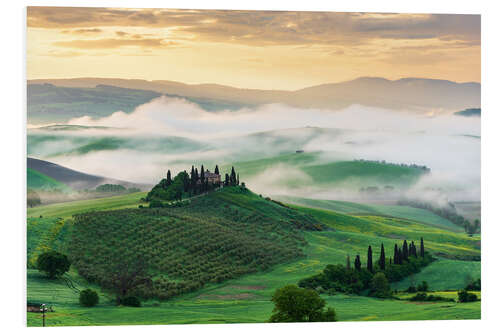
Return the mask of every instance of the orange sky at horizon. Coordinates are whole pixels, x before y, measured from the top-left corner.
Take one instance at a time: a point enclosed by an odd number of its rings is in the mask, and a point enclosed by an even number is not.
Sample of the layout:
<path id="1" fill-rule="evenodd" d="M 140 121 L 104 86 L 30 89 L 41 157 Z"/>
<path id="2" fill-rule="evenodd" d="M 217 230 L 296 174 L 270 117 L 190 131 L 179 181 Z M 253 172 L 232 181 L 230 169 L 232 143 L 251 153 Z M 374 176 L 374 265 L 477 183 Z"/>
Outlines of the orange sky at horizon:
<path id="1" fill-rule="evenodd" d="M 480 15 L 343 13 L 335 12 L 295 12 L 143 9 L 62 7 L 27 7 L 27 79 L 89 77 L 104 77 L 178 81 L 188 83 L 214 83 L 244 88 L 293 90 L 319 84 L 344 81 L 363 76 L 377 76 L 395 80 L 404 77 L 422 77 L 464 82 L 481 82 L 481 22 Z"/>

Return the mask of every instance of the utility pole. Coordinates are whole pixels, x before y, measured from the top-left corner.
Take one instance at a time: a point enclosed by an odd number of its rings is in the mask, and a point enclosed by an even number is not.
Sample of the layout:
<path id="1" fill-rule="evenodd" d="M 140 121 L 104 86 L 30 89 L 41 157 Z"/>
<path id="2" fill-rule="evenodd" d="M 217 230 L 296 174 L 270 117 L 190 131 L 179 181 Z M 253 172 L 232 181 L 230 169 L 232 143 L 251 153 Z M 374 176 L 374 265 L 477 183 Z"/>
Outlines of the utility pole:
<path id="1" fill-rule="evenodd" d="M 42 327 L 45 327 L 45 315 L 46 309 L 45 304 L 43 304 L 41 305 L 42 315 Z"/>

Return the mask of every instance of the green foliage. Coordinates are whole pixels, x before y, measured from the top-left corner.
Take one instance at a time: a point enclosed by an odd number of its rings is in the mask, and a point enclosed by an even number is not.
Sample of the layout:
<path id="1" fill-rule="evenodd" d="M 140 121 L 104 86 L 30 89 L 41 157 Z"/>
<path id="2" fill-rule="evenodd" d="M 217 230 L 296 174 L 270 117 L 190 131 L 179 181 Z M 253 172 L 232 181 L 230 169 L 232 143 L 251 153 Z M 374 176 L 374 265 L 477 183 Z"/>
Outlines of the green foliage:
<path id="1" fill-rule="evenodd" d="M 53 279 L 59 277 L 68 271 L 70 267 L 70 262 L 67 256 L 63 254 L 59 253 L 55 251 L 48 251 L 50 252 L 45 252 L 38 256 L 37 262 L 37 266 L 38 270 L 45 273 L 49 278 Z"/>
<path id="2" fill-rule="evenodd" d="M 127 190 L 123 185 L 111 184 L 104 184 L 96 187 L 96 192 L 107 193 L 123 193 L 127 191 Z"/>
<path id="3" fill-rule="evenodd" d="M 27 188 L 38 190 L 36 189 L 50 190 L 57 189 L 65 191 L 70 191 L 71 189 L 66 185 L 50 177 L 31 168 L 27 168 Z"/>
<path id="4" fill-rule="evenodd" d="M 445 301 L 450 302 L 454 302 L 456 301 L 452 298 L 448 298 L 440 296 L 434 295 L 426 295 L 428 294 L 424 292 L 420 292 L 413 296 L 414 297 L 409 298 L 410 301 L 428 302 Z"/>
<path id="5" fill-rule="evenodd" d="M 422 281 L 417 287 L 417 291 L 421 292 L 425 292 L 429 290 L 429 287 L 427 282 L 426 281 Z"/>
<path id="6" fill-rule="evenodd" d="M 374 275 L 371 282 L 371 294 L 376 297 L 380 298 L 384 298 L 392 296 L 391 295 L 390 286 L 388 280 L 383 272 L 379 272 L 375 274 Z"/>
<path id="7" fill-rule="evenodd" d="M 88 307 L 92 307 L 98 304 L 99 302 L 99 297 L 96 291 L 95 291 L 91 289 L 85 289 L 80 292 L 79 301 L 80 305 L 83 306 Z"/>
<path id="8" fill-rule="evenodd" d="M 458 291 L 458 298 L 459 302 L 463 303 L 470 302 L 474 302 L 478 300 L 478 298 L 476 294 L 470 293 L 465 290 L 460 290 L 462 291 Z"/>
<path id="9" fill-rule="evenodd" d="M 141 307 L 141 303 L 138 297 L 134 296 L 128 296 L 122 300 L 121 305 L 132 307 Z"/>
<path id="10" fill-rule="evenodd" d="M 324 310 L 326 303 L 323 299 L 321 299 L 318 293 L 312 290 L 300 288 L 294 285 L 287 285 L 287 286 L 277 289 L 272 297 L 272 301 L 275 305 L 272 316 L 269 320 L 271 322 L 331 322 L 336 321 L 336 314 L 334 309 L 330 307 Z"/>
<path id="11" fill-rule="evenodd" d="M 277 264 L 292 261 L 303 256 L 302 246 L 306 244 L 300 229 L 318 230 L 322 226 L 319 222 L 306 215 L 260 198 L 248 190 L 237 187 L 230 187 L 192 200 L 190 206 L 182 207 L 120 210 L 86 213 L 75 216 L 68 248 L 74 266 L 82 276 L 111 290 L 119 289 L 113 281 L 121 278 L 109 270 L 110 263 L 126 263 L 139 254 L 145 263 L 145 271 L 153 272 L 151 284 L 128 286 L 126 294 L 133 294 L 146 298 L 153 297 L 165 299 L 201 288 L 207 282 L 217 283 L 249 273 L 266 270 Z"/>
<path id="12" fill-rule="evenodd" d="M 479 278 L 475 280 L 470 282 L 466 285 L 465 290 L 470 291 L 481 291 L 481 278 Z"/>

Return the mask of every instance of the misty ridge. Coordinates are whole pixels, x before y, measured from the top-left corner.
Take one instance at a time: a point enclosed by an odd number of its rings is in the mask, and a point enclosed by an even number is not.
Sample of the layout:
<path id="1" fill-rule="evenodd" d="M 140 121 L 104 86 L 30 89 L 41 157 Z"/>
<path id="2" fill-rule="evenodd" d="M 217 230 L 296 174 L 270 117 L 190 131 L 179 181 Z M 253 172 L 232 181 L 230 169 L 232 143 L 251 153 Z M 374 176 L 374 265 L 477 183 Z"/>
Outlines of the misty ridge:
<path id="1" fill-rule="evenodd" d="M 328 163 L 333 161 L 361 159 L 424 165 L 433 171 L 404 193 L 394 192 L 393 197 L 410 194 L 414 197 L 431 196 L 453 200 L 480 200 L 480 118 L 461 117 L 431 109 L 424 113 L 416 113 L 409 110 L 395 110 L 354 105 L 341 110 L 301 108 L 280 104 L 268 104 L 253 108 L 210 112 L 185 99 L 162 96 L 138 107 L 131 113 L 117 111 L 106 117 L 94 118 L 87 116 L 71 119 L 63 126 L 30 126 L 28 133 L 28 154 L 88 173 L 140 183 L 152 184 L 164 176 L 167 168 L 175 172 L 189 169 L 191 165 L 204 163 L 208 168 L 237 161 L 254 160 L 297 151 L 317 152 L 310 164 Z M 354 199 L 359 196 L 359 184 L 348 178 L 333 188 L 324 188 L 310 181 L 309 176 L 293 163 L 278 163 L 244 179 L 250 188 L 267 195 L 293 195 L 332 199 Z M 286 185 L 287 178 L 296 180 L 293 186 Z"/>

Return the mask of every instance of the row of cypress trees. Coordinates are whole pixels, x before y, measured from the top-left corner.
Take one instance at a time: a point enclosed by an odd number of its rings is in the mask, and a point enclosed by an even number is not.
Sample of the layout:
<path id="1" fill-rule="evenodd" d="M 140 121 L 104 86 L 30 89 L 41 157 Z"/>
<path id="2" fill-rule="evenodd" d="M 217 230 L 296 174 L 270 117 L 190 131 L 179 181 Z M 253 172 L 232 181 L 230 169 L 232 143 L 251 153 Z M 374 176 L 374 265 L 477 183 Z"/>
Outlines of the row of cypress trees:
<path id="1" fill-rule="evenodd" d="M 420 243 L 420 248 L 417 254 L 417 248 L 413 240 L 408 246 L 408 242 L 404 240 L 403 244 L 400 248 L 396 243 L 394 246 L 394 253 L 392 258 L 389 258 L 389 265 L 402 265 L 405 261 L 408 262 L 410 257 L 418 258 L 419 256 L 423 258 L 425 255 L 424 241 L 421 236 Z M 373 253 L 371 245 L 368 246 L 367 259 L 367 264 L 366 269 L 372 273 L 374 272 L 373 263 Z M 385 270 L 386 266 L 386 261 L 385 250 L 382 242 L 381 247 L 380 256 L 377 262 L 378 265 L 381 270 Z M 354 269 L 360 271 L 362 266 L 359 253 L 355 258 L 354 263 Z M 346 267 L 350 270 L 350 258 L 351 257 L 347 256 L 347 262 Z"/>

